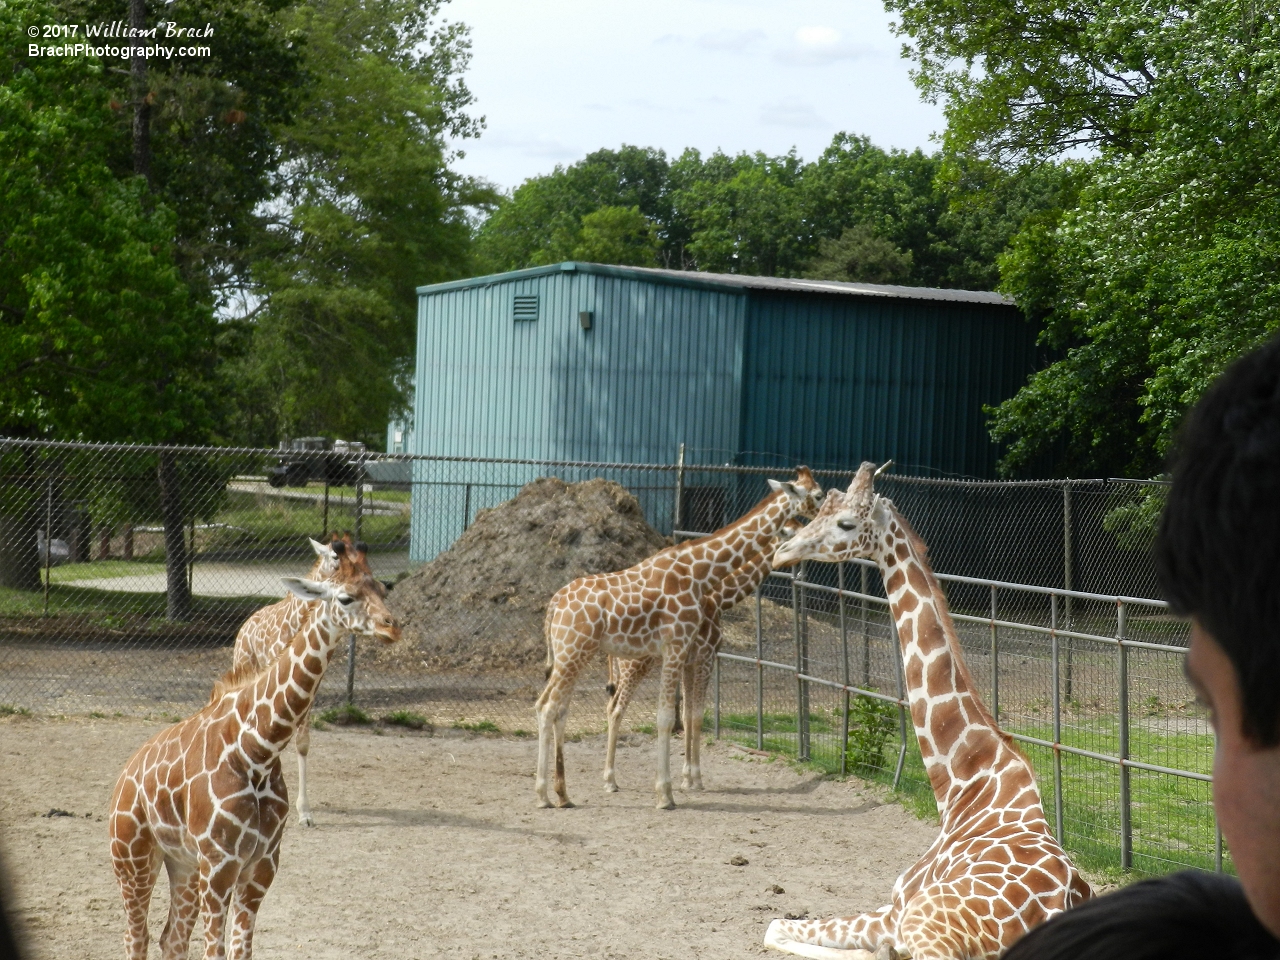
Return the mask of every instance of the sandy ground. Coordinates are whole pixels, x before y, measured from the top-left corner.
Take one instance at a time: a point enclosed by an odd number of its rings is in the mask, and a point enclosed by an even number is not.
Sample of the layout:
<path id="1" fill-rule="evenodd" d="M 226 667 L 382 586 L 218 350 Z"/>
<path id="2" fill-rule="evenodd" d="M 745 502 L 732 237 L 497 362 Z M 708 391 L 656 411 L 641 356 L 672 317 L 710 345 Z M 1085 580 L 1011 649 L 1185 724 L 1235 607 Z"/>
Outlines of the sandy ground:
<path id="1" fill-rule="evenodd" d="M 927 847 L 936 830 L 861 781 L 833 781 L 719 742 L 704 750 L 705 794 L 677 793 L 678 810 L 662 813 L 652 808 L 653 739 L 634 735 L 619 751 L 620 794 L 601 792 L 602 738 L 591 737 L 567 745 L 569 784 L 577 809 L 537 810 L 533 802 L 534 741 L 447 733 L 430 736 L 391 729 L 380 736 L 369 730 L 329 729 L 313 733 L 310 775 L 317 828 L 288 827 L 283 842 L 281 870 L 259 916 L 255 945 L 259 956 L 373 960 L 430 957 L 492 958 L 721 958 L 775 955 L 759 946 L 769 918 L 786 914 L 845 915 L 885 903 L 895 877 Z M 28 958 L 67 960 L 120 956 L 124 920 L 107 853 L 104 815 L 118 771 L 137 746 L 163 725 L 132 719 L 50 719 L 17 716 L 0 720 L 0 841 L 13 895 L 10 909 L 28 940 Z M 158 934 L 168 903 L 163 881 L 152 905 L 153 931 Z M 289 749 L 283 766 L 292 792 L 297 768 Z M 44 816 L 56 807 L 75 816 Z"/>

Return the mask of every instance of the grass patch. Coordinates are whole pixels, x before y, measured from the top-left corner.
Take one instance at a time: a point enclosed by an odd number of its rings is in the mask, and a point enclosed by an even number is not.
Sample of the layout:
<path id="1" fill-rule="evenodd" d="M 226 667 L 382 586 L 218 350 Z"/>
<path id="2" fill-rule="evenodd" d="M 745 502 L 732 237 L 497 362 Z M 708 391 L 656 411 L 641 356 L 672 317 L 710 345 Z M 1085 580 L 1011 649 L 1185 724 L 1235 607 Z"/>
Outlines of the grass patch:
<path id="1" fill-rule="evenodd" d="M 108 579 L 160 573 L 164 573 L 165 569 L 163 561 L 155 562 L 120 560 L 105 560 L 99 561 L 65 564 L 53 567 L 49 571 L 49 580 L 52 585 L 74 581 Z"/>
<path id="2" fill-rule="evenodd" d="M 453 729 L 460 729 L 474 732 L 489 733 L 499 733 L 500 729 L 496 724 L 488 720 L 484 720 L 473 723 L 469 722 L 458 721 L 452 724 Z"/>
<path id="3" fill-rule="evenodd" d="M 399 710 L 387 714 L 382 718 L 382 722 L 387 725 L 404 727 L 415 730 L 433 730 L 432 726 L 426 718 L 417 713 L 407 710 Z"/>
<path id="4" fill-rule="evenodd" d="M 518 738 L 528 738 L 534 735 L 528 731 L 521 729 L 517 729 L 511 732 L 511 735 Z"/>
<path id="5" fill-rule="evenodd" d="M 1210 783 L 1134 769 L 1130 770 L 1132 873 L 1154 875 L 1190 867 L 1213 870 L 1215 834 Z M 1061 753 L 1064 846 L 1079 865 L 1107 883 L 1130 879 L 1120 868 L 1120 772 L 1117 764 Z M 1212 765 L 1213 737 L 1206 734 L 1160 732 L 1132 725 L 1130 757 L 1139 761 L 1206 774 Z M 925 774 L 917 743 L 909 728 L 909 739 L 895 796 L 922 819 L 937 820 L 936 803 Z M 810 715 L 810 750 L 805 766 L 834 776 L 841 773 L 840 713 L 836 710 Z M 871 781 L 892 786 L 901 746 L 896 720 L 892 729 L 875 728 L 871 748 L 880 748 L 880 762 L 855 763 L 856 738 L 851 733 L 845 770 Z M 1115 755 L 1118 742 L 1116 717 L 1093 717 L 1086 727 L 1062 728 L 1063 745 Z M 794 761 L 798 750 L 795 714 L 765 714 L 760 747 Z M 1055 824 L 1055 781 L 1052 749 L 1019 743 L 1035 769 L 1044 811 L 1052 830 Z M 752 748 L 757 746 L 756 715 L 721 714 L 722 736 Z M 1008 732 L 1052 740 L 1052 725 L 1047 724 L 1006 724 Z M 1234 871 L 1224 852 L 1224 870 Z"/>
<path id="6" fill-rule="evenodd" d="M 91 712 L 87 715 L 91 718 L 100 718 L 104 719 L 107 718 L 107 714 L 103 712 L 97 711 L 89 711 Z"/>
<path id="7" fill-rule="evenodd" d="M 30 710 L 24 707 L 16 706 L 8 704 L 0 704 L 0 716 L 10 716 L 14 715 L 27 716 L 31 715 Z"/>
<path id="8" fill-rule="evenodd" d="M 325 711 L 319 715 L 319 719 L 323 722 L 338 726 L 359 725 L 367 725 L 373 722 L 371 717 L 364 711 L 353 704 L 345 704 Z"/>

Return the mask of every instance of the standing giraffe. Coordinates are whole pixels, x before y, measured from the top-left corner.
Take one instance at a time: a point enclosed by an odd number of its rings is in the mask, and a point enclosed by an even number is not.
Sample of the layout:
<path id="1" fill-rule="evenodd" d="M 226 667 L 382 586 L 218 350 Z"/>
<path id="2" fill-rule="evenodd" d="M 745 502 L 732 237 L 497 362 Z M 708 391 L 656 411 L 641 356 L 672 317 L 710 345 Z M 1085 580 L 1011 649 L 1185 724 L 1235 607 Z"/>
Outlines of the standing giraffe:
<path id="1" fill-rule="evenodd" d="M 196 916 L 204 919 L 205 960 L 250 959 L 255 916 L 278 868 L 279 846 L 288 811 L 287 792 L 281 771 L 280 753 L 309 709 L 321 678 L 341 639 L 350 632 L 371 633 L 388 642 L 399 640 L 401 629 L 387 610 L 372 578 L 354 579 L 349 572 L 339 583 L 285 578 L 286 588 L 317 608 L 305 628 L 297 632 L 268 669 L 257 672 L 234 669 L 215 685 L 209 703 L 198 713 L 150 738 L 125 765 L 114 791 L 109 818 L 112 860 L 126 911 L 125 947 L 127 960 L 147 960 L 149 903 L 162 861 L 169 875 L 171 904 L 161 941 L 162 960 L 185 960 Z M 340 557 L 341 566 L 350 566 L 350 558 Z"/>
<path id="2" fill-rule="evenodd" d="M 318 609 L 314 604 L 288 591 L 283 599 L 258 610 L 247 619 L 238 632 L 233 651 L 233 670 L 246 671 L 260 670 L 275 659 L 298 631 L 306 626 Z M 332 581 L 343 575 L 357 582 L 368 576 L 380 597 L 385 597 L 386 589 L 380 582 L 372 579 L 372 572 L 367 561 L 367 547 L 362 543 L 352 543 L 349 533 L 327 545 L 310 539 L 317 557 L 307 578 L 322 581 Z M 300 718 L 294 740 L 298 763 L 298 792 L 296 806 L 300 825 L 308 827 L 314 826 L 307 788 L 307 766 L 310 742 L 310 713 Z M 346 568 L 340 564 L 339 557 L 345 554 L 352 561 Z"/>
<path id="3" fill-rule="evenodd" d="M 689 655 L 694 671 L 694 685 L 698 691 L 697 702 L 703 701 L 721 641 L 720 616 L 754 593 L 772 571 L 772 557 L 777 546 L 804 526 L 797 517 L 792 517 L 761 551 L 750 553 L 739 567 L 726 577 L 708 599 L 707 613 Z M 615 765 L 617 739 L 622 719 L 631 699 L 642 681 L 661 660 L 661 656 L 627 659 L 611 656 L 609 660 L 609 704 L 607 708 L 608 732 L 604 779 L 606 792 L 617 792 Z M 685 789 L 699 791 L 703 789 L 698 748 L 699 738 L 685 736 L 683 783 Z M 685 730 L 692 722 L 691 691 L 684 689 Z"/>
<path id="4" fill-rule="evenodd" d="M 881 571 L 899 637 L 912 720 L 939 811 L 941 833 L 923 857 L 896 880 L 890 905 L 860 916 L 806 921 L 772 920 L 764 943 L 790 953 L 810 958 L 850 958 L 906 954 L 914 960 L 984 960 L 998 956 L 1032 926 L 1091 897 L 1091 891 L 1050 832 L 1031 765 L 981 701 L 964 660 L 943 593 L 926 558 L 926 546 L 889 499 L 873 493 L 874 464 L 863 463 L 845 495 L 829 497 L 815 521 L 778 549 L 773 562 L 780 566 L 810 558 L 828 562 L 872 558 Z"/>
<path id="5" fill-rule="evenodd" d="M 787 521 L 801 511 L 815 511 L 822 493 L 807 467 L 801 467 L 794 482 L 768 481 L 771 490 L 749 513 L 713 534 L 662 551 L 621 572 L 582 577 L 561 588 L 549 601 L 544 622 L 548 648 L 548 681 L 537 702 L 539 737 L 536 789 L 539 806 L 550 807 L 547 775 L 553 739 L 555 755 L 555 787 L 560 807 L 572 806 L 565 787 L 563 749 L 565 721 L 575 680 L 597 652 L 629 659 L 662 655 L 662 666 L 657 723 L 658 772 L 655 790 L 659 809 L 674 809 L 669 763 L 676 686 L 683 675 L 686 688 L 696 696 L 695 673 L 688 654 L 706 618 L 715 589 L 750 555 L 761 552 Z M 693 720 L 685 734 L 696 764 L 702 705 L 690 695 L 685 713 Z"/>

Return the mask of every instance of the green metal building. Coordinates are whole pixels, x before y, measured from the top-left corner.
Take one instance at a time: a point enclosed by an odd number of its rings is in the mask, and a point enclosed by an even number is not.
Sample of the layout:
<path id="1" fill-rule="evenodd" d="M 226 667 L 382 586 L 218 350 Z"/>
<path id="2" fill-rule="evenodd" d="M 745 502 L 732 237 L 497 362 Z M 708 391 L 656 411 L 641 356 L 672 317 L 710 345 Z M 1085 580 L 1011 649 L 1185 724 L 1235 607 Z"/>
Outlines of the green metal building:
<path id="1" fill-rule="evenodd" d="M 863 460 L 895 459 L 901 471 L 993 477 L 998 450 L 987 435 L 983 406 L 1011 397 L 1037 365 L 1036 332 L 1007 299 L 995 293 L 714 274 L 570 262 L 420 288 L 414 429 L 396 445 L 408 452 L 441 456 L 671 464 L 681 442 L 691 463 L 854 465 Z M 419 462 L 415 467 L 415 559 L 428 559 L 453 541 L 475 510 L 503 500 L 542 470 L 511 465 Z M 453 518 L 442 526 L 427 516 Z"/>

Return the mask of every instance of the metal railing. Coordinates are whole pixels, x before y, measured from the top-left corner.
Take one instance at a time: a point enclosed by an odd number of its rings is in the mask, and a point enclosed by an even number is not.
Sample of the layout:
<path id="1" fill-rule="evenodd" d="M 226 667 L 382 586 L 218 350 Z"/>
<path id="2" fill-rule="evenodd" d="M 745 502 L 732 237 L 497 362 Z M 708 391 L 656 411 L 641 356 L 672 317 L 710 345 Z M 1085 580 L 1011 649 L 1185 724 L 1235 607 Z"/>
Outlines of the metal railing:
<path id="1" fill-rule="evenodd" d="M 1053 766 L 1047 790 L 1055 834 L 1068 850 L 1075 846 L 1065 811 L 1074 799 L 1062 765 L 1066 756 L 1113 766 L 1117 773 L 1118 834 L 1115 865 L 1126 871 L 1135 867 L 1135 816 L 1149 839 L 1160 832 L 1161 825 L 1144 822 L 1133 797 L 1132 780 L 1135 770 L 1209 786 L 1212 736 L 1202 735 L 1187 742 L 1197 763 L 1183 766 L 1137 758 L 1131 748 L 1131 708 L 1135 692 L 1130 666 L 1135 651 L 1156 659 L 1181 658 L 1185 648 L 1185 631 L 1171 617 L 1164 623 L 1165 642 L 1132 638 L 1129 626 L 1132 610 L 1166 617 L 1167 603 L 1154 599 L 1100 594 L 939 573 L 938 580 L 952 587 L 981 588 L 990 599 L 986 615 L 961 611 L 952 612 L 967 660 L 979 649 L 979 631 L 985 632 L 985 690 L 992 712 L 1017 742 L 1045 753 Z M 870 682 L 869 607 L 881 611 L 895 654 L 898 641 L 886 597 L 868 590 L 868 579 L 879 580 L 874 563 L 858 560 L 838 565 L 835 585 L 811 577 L 814 565 L 801 565 L 795 573 L 777 571 L 755 596 L 756 651 L 721 650 L 718 656 L 714 681 L 713 723 L 717 738 L 726 730 L 723 672 L 731 666 L 749 668 L 754 677 L 754 730 L 747 730 L 756 749 L 766 748 L 766 672 L 792 677 L 797 687 L 794 747 L 790 750 L 798 760 L 814 759 L 810 686 L 825 688 L 842 697 L 833 766 L 842 775 L 850 771 L 850 701 L 857 697 L 891 706 L 897 714 L 898 743 L 891 774 L 885 769 L 885 780 L 895 789 L 901 785 L 908 756 L 919 751 L 911 727 L 900 656 L 893 656 L 892 693 Z M 1114 682 L 1115 749 L 1092 749 L 1064 736 L 1064 706 L 1074 700 L 1066 685 L 1072 671 L 1080 683 L 1081 645 L 1109 651 Z M 1039 638 L 1046 654 L 1052 700 L 1049 722 L 1032 724 L 1049 735 L 1026 732 L 1027 711 L 1012 704 L 1002 711 L 1001 676 L 1002 637 L 1013 635 L 1011 655 L 1025 659 L 1029 638 Z M 791 595 L 794 660 L 766 656 L 761 617 L 772 582 L 774 595 Z M 817 606 L 828 617 L 839 648 L 831 672 L 815 670 L 808 660 L 806 626 Z M 1210 804 L 1205 803 L 1196 813 L 1211 820 L 1212 848 L 1187 851 L 1195 862 L 1221 872 L 1224 868 L 1223 840 Z M 852 679 L 850 668 L 851 607 L 859 613 L 863 682 Z M 1099 632 L 1097 616 L 1088 618 L 1092 630 L 1076 624 L 1081 605 L 1110 608 L 1113 631 Z M 1026 598 L 1048 599 L 1047 624 L 1030 615 Z M 861 590 L 846 588 L 846 566 L 860 571 Z M 1003 603 L 1025 613 L 1020 619 L 998 613 Z M 1089 657 L 1090 682 L 1097 683 L 1098 656 Z M 830 598 L 835 606 L 805 603 L 812 594 Z M 1178 856 L 1147 855 L 1149 870 L 1154 859 L 1179 864 Z M 1075 620 L 1061 615 L 1069 603 L 1077 609 Z"/>

